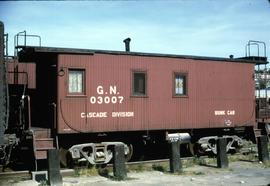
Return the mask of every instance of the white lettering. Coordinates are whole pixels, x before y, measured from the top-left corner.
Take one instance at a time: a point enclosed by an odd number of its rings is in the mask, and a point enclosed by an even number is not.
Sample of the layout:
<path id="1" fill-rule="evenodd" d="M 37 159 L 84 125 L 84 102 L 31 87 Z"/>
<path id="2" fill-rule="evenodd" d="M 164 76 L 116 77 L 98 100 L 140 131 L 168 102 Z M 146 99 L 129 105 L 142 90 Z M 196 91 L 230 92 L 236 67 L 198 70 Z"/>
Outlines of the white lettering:
<path id="1" fill-rule="evenodd" d="M 110 86 L 110 94 L 114 94 L 114 96 L 117 92 L 117 90 L 116 86 Z"/>
<path id="2" fill-rule="evenodd" d="M 81 118 L 86 118 L 86 115 L 83 111 L 81 114 Z"/>
<path id="3" fill-rule="evenodd" d="M 112 112 L 112 117 L 134 117 L 134 112 Z"/>
<path id="4" fill-rule="evenodd" d="M 107 104 L 111 103 L 114 104 L 118 103 L 122 104 L 123 102 L 124 98 L 125 97 L 121 96 L 116 97 L 116 96 L 111 97 L 107 96 L 103 98 L 104 97 L 98 96 L 99 97 L 91 96 L 90 99 L 90 103 L 93 104 L 97 104 L 95 103 L 102 104 L 104 103 Z"/>
<path id="5" fill-rule="evenodd" d="M 97 97 L 94 96 L 90 97 L 90 102 L 91 104 L 95 104 L 96 102 L 96 98 Z"/>
<path id="6" fill-rule="evenodd" d="M 119 100 L 119 102 L 121 105 L 124 99 L 124 97 L 122 96 L 118 96 Z"/>
<path id="7" fill-rule="evenodd" d="M 81 118 L 107 118 L 108 116 L 107 117 L 107 112 L 91 112 L 87 113 L 87 114 L 83 112 L 82 114 L 81 112 Z"/>
<path id="8" fill-rule="evenodd" d="M 98 104 L 102 104 L 103 102 L 103 98 L 100 96 L 97 97 L 97 102 Z"/>
<path id="9" fill-rule="evenodd" d="M 104 93 L 103 87 L 102 86 L 98 86 L 97 88 L 97 92 L 99 95 L 103 95 Z"/>
<path id="10" fill-rule="evenodd" d="M 110 102 L 110 97 L 106 96 L 104 99 L 105 104 L 109 104 Z"/>
<path id="11" fill-rule="evenodd" d="M 111 98 L 111 102 L 114 104 L 118 103 L 117 102 L 117 98 L 118 97 L 114 96 Z"/>
<path id="12" fill-rule="evenodd" d="M 227 115 L 235 115 L 235 111 L 233 110 L 228 110 L 227 113 Z"/>
<path id="13" fill-rule="evenodd" d="M 118 92 L 117 91 L 117 87 L 115 85 L 111 86 L 113 85 L 109 86 L 109 92 L 105 91 L 103 86 L 98 86 L 96 90 L 97 90 L 97 94 L 100 96 L 91 96 L 90 99 L 90 103 L 93 104 L 108 104 L 112 103 L 113 104 L 118 104 L 116 103 L 122 104 L 124 100 L 124 97 L 122 96 L 111 96 L 113 95 L 117 95 L 120 93 Z M 104 97 L 102 95 L 108 95 Z"/>
<path id="14" fill-rule="evenodd" d="M 225 111 L 224 110 L 222 111 L 215 111 L 215 115 L 225 115 Z"/>
<path id="15" fill-rule="evenodd" d="M 214 111 L 214 114 L 217 116 L 221 116 L 226 115 L 231 116 L 235 115 L 235 110 L 226 110 L 228 111 L 222 110 L 218 110 Z"/>
<path id="16" fill-rule="evenodd" d="M 82 111 L 81 116 L 82 119 L 87 118 L 106 118 L 108 117 L 108 113 L 106 112 L 91 112 L 87 113 L 83 112 Z M 134 117 L 134 112 L 112 112 L 111 115 L 113 118 L 121 118 L 130 117 Z"/>

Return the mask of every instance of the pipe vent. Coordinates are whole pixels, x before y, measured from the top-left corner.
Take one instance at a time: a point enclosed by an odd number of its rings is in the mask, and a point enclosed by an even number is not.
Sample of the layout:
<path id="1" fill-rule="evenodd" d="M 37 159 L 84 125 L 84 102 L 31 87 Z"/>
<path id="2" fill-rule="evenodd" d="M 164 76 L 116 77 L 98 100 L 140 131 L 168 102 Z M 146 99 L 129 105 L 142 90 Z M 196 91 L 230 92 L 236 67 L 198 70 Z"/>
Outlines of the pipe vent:
<path id="1" fill-rule="evenodd" d="M 122 41 L 125 43 L 125 48 L 126 52 L 130 52 L 130 43 L 131 39 L 130 38 L 126 38 L 126 39 Z"/>

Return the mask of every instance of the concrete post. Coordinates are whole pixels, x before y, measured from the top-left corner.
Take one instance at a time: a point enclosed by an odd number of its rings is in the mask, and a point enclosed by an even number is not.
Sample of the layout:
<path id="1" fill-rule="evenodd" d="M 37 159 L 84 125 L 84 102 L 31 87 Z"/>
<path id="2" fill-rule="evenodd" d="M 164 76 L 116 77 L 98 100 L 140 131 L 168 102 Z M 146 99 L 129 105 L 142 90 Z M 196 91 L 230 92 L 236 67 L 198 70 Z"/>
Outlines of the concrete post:
<path id="1" fill-rule="evenodd" d="M 182 166 L 180 158 L 180 146 L 179 142 L 171 142 L 170 147 L 170 172 L 175 173 L 175 172 L 179 172 L 182 168 Z"/>
<path id="2" fill-rule="evenodd" d="M 122 144 L 118 144 L 114 146 L 114 150 L 113 157 L 114 158 L 113 169 L 114 177 L 118 180 L 122 180 L 126 179 L 127 175 L 126 170 L 125 160 L 124 145 Z"/>
<path id="3" fill-rule="evenodd" d="M 220 168 L 228 168 L 228 163 L 229 165 L 228 158 L 226 151 L 227 142 L 226 138 L 218 138 L 217 141 L 217 167 Z"/>
<path id="4" fill-rule="evenodd" d="M 267 136 L 263 135 L 265 136 L 261 136 L 257 137 L 257 143 L 258 151 L 259 161 L 263 161 L 261 162 L 265 163 L 268 161 L 269 161 L 269 154 L 267 140 Z"/>
<path id="5" fill-rule="evenodd" d="M 62 177 L 60 173 L 60 166 L 59 151 L 56 149 L 51 149 L 47 151 L 48 169 L 48 177 L 49 185 L 52 186 L 61 186 L 63 185 L 62 181 Z"/>

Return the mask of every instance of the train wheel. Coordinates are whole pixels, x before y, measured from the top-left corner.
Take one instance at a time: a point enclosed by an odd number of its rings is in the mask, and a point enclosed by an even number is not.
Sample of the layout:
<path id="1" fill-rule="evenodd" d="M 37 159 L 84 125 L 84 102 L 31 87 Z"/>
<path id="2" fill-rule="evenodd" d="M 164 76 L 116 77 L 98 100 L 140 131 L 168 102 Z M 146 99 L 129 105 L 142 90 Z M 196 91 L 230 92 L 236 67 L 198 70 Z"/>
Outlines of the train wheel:
<path id="1" fill-rule="evenodd" d="M 72 168 L 74 167 L 74 162 L 69 151 L 67 149 L 61 148 L 59 150 L 60 162 L 61 166 L 65 167 Z"/>
<path id="2" fill-rule="evenodd" d="M 195 144 L 193 143 L 188 143 L 188 148 L 191 155 L 194 156 L 195 154 L 195 150 L 194 147 L 195 149 Z"/>
<path id="3" fill-rule="evenodd" d="M 199 144 L 197 143 L 189 143 L 188 145 L 189 151 L 192 156 L 201 156 L 205 154 L 205 152 L 201 149 Z"/>
<path id="4" fill-rule="evenodd" d="M 128 150 L 127 155 L 126 153 L 125 158 L 126 162 L 130 161 L 133 155 L 133 145 L 131 144 L 127 144 Z"/>
<path id="5" fill-rule="evenodd" d="M 60 162 L 63 167 L 67 167 L 67 156 L 68 150 L 63 148 L 60 148 L 59 150 Z"/>

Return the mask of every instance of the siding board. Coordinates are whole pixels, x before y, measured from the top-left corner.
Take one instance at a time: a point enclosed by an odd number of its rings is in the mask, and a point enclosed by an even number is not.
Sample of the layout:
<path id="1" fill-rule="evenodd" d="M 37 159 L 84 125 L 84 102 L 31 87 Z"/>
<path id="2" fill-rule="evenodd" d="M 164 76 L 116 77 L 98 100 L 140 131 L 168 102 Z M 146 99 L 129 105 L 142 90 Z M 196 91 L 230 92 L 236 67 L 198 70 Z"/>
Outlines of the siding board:
<path id="1" fill-rule="evenodd" d="M 86 71 L 86 95 L 81 99 L 74 97 L 67 97 L 66 76 L 58 77 L 58 104 L 64 101 L 62 112 L 63 116 L 59 115 L 61 109 L 58 109 L 58 129 L 60 133 L 73 132 L 77 132 L 72 130 L 65 130 L 67 127 L 62 117 L 66 117 L 78 131 L 91 132 L 127 131 L 150 130 L 175 129 L 205 128 L 212 127 L 225 127 L 226 120 L 232 123 L 229 127 L 251 125 L 255 124 L 254 101 L 254 87 L 253 74 L 254 64 L 243 63 L 201 60 L 159 57 L 153 57 L 103 54 L 87 55 L 82 55 L 60 54 L 58 58 L 58 71 L 62 68 L 84 68 Z M 136 97 L 132 96 L 132 70 L 140 69 L 147 72 L 147 97 Z M 188 97 L 173 97 L 173 72 L 184 72 L 188 74 Z M 81 118 L 81 112 L 107 112 L 107 118 Z M 96 98 L 100 96 L 103 98 L 109 97 L 110 103 L 94 104 L 90 103 L 90 99 L 93 95 Z M 134 117 L 112 117 L 112 112 L 134 112 Z M 117 94 L 110 94 L 110 86 L 117 86 Z M 104 95 L 97 94 L 97 86 L 102 86 L 104 90 Z M 226 115 L 215 115 L 215 111 L 225 111 Z M 117 103 L 111 103 L 112 97 L 117 97 Z M 118 96 L 125 97 L 122 103 L 119 102 Z M 227 112 L 231 112 L 229 116 Z"/>

